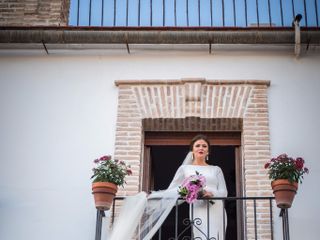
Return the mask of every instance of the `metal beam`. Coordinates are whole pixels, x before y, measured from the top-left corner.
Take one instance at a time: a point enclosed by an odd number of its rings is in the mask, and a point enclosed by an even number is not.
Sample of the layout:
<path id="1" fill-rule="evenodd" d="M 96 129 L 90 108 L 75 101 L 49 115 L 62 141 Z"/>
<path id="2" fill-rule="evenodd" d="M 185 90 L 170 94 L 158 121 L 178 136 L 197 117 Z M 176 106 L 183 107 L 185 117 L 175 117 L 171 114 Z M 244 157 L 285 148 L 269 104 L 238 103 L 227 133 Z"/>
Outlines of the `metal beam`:
<path id="1" fill-rule="evenodd" d="M 106 30 L 74 29 L 56 28 L 52 29 L 24 28 L 18 29 L 0 28 L 0 43 L 40 43 L 44 42 L 47 44 L 209 44 L 207 43 L 216 44 L 295 44 L 295 32 L 294 28 L 288 29 L 247 29 L 225 30 L 205 30 L 201 29 L 197 30 L 171 30 L 169 29 L 163 30 Z M 301 40 L 300 44 L 311 44 L 320 45 L 320 31 L 316 30 L 301 30 Z"/>

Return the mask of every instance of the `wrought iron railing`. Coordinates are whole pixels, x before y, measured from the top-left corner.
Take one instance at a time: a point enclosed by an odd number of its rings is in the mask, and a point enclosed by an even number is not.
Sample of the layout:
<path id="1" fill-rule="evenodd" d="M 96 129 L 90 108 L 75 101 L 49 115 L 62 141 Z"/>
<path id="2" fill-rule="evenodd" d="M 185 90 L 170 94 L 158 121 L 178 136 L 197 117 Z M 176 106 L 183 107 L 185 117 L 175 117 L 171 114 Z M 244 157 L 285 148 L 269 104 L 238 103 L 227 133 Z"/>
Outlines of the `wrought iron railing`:
<path id="1" fill-rule="evenodd" d="M 303 27 L 319 27 L 320 0 L 71 0 L 69 23 L 70 26 L 95 26 L 118 27 L 290 27 L 294 18 L 297 14 L 301 14 L 303 18 L 300 25 Z"/>
<path id="2" fill-rule="evenodd" d="M 246 239 L 259 239 L 263 237 L 265 238 L 267 233 L 269 239 L 274 240 L 274 232 L 273 227 L 274 223 L 274 219 L 273 215 L 274 211 L 273 207 L 274 197 L 228 197 L 226 198 L 213 198 L 212 201 L 222 201 L 224 207 L 225 207 L 228 217 L 226 220 L 224 216 L 222 220 L 224 225 L 223 229 L 226 229 L 225 224 L 229 226 L 233 224 L 229 224 L 236 219 L 236 229 L 227 229 L 222 235 L 224 239 L 235 239 L 239 240 Z M 180 207 L 182 199 L 178 199 L 175 207 L 169 216 L 174 219 L 174 226 L 168 231 L 168 228 L 162 229 L 165 224 L 161 227 L 156 235 L 153 239 L 161 240 L 162 239 L 170 239 L 174 240 L 185 239 L 193 239 L 191 230 L 193 227 L 198 228 L 204 220 L 197 218 L 193 218 L 191 213 L 191 217 L 189 217 L 189 210 L 184 209 L 185 217 L 177 217 L 182 215 Z M 289 240 L 290 238 L 289 234 L 288 209 L 281 209 L 279 217 L 283 218 L 282 219 L 283 240 Z M 96 236 L 95 240 L 100 240 L 101 238 L 102 219 L 104 216 L 104 211 L 98 210 L 97 213 Z M 123 197 L 117 197 L 114 202 L 111 214 L 111 221 L 113 224 L 117 202 L 125 200 Z M 207 236 L 204 232 L 203 237 L 194 239 L 214 239 Z M 232 215 L 232 209 L 237 212 L 236 216 Z M 209 207 L 207 209 L 207 214 L 210 215 Z M 206 198 L 207 204 L 209 206 L 209 200 Z M 230 237 L 230 232 L 232 232 L 232 237 Z M 171 235 L 167 236 L 169 231 Z M 165 237 L 163 233 L 167 234 Z"/>

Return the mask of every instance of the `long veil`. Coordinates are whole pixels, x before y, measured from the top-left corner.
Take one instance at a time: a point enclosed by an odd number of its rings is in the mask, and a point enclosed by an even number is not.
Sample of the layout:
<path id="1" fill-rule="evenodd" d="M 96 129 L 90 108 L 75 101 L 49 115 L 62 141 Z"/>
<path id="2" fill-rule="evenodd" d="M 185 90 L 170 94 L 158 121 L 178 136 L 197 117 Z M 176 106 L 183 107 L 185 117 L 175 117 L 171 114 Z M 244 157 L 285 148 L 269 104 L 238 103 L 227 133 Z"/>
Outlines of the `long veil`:
<path id="1" fill-rule="evenodd" d="M 118 218 L 113 226 L 109 240 L 127 240 L 135 237 L 140 240 L 150 240 L 161 226 L 176 203 L 179 196 L 177 189 L 182 182 L 184 177 L 181 167 L 183 165 L 192 164 L 192 152 L 189 152 L 185 158 L 182 164 L 177 171 L 167 190 L 155 191 L 148 195 L 143 192 L 127 197 L 123 205 Z"/>

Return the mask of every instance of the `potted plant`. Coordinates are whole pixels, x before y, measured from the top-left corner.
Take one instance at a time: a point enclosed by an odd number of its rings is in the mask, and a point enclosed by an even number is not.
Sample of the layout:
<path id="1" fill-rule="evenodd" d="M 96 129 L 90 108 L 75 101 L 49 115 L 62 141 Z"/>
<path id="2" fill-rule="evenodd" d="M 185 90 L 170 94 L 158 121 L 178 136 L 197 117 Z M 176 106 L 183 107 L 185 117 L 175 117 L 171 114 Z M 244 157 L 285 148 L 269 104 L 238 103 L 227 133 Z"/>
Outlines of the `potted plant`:
<path id="1" fill-rule="evenodd" d="M 92 192 L 94 196 L 95 204 L 96 208 L 100 210 L 109 210 L 116 194 L 119 186 L 123 186 L 126 182 L 125 181 L 125 177 L 132 174 L 132 170 L 130 169 L 130 165 L 126 165 L 125 162 L 115 159 L 114 161 L 110 155 L 106 155 L 94 160 L 94 164 L 97 166 L 93 168 L 93 174 L 91 178 L 93 182 L 92 183 Z"/>
<path id="2" fill-rule="evenodd" d="M 302 157 L 294 158 L 290 157 L 286 154 L 282 154 L 277 157 L 272 159 L 266 163 L 264 167 L 268 170 L 269 179 L 272 180 L 271 184 L 278 208 L 290 208 L 292 204 L 293 200 L 298 188 L 298 183 L 302 183 L 303 175 L 309 172 L 308 168 L 304 166 L 305 161 Z"/>

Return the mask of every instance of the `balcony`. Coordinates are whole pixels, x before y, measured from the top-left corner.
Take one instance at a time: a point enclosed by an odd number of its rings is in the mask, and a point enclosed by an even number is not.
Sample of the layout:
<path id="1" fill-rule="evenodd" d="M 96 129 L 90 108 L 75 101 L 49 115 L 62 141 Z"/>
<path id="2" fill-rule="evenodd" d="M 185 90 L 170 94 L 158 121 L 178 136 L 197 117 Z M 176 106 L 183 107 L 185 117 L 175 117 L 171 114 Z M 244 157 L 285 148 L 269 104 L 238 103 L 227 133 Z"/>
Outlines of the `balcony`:
<path id="1" fill-rule="evenodd" d="M 288 209 L 281 209 L 279 216 L 274 216 L 276 208 L 274 208 L 274 197 L 228 197 L 226 198 L 213 198 L 212 201 L 221 201 L 226 210 L 227 217 L 222 219 L 221 220 L 226 227 L 226 231 L 222 233 L 223 239 L 227 240 L 262 239 L 274 239 L 274 226 L 275 218 L 281 218 L 282 224 L 282 232 L 283 240 L 289 240 L 290 238 L 289 234 L 288 213 Z M 208 232 L 203 232 L 201 237 L 193 238 L 191 229 L 200 227 L 206 220 L 197 218 L 189 218 L 189 205 L 185 203 L 184 204 L 182 199 L 178 199 L 175 206 L 163 224 L 153 238 L 153 240 L 160 240 L 199 239 L 219 239 L 219 237 L 208 237 Z M 96 235 L 95 240 L 101 240 L 102 220 L 104 216 L 104 211 L 99 211 L 98 209 L 97 214 Z M 124 199 L 123 197 L 117 197 L 114 202 L 111 214 L 111 222 L 113 223 L 116 213 L 120 209 L 121 203 Z M 191 204 L 191 217 L 193 214 L 193 209 Z M 206 199 L 208 207 L 210 200 Z M 206 212 L 209 216 L 209 211 Z"/>

